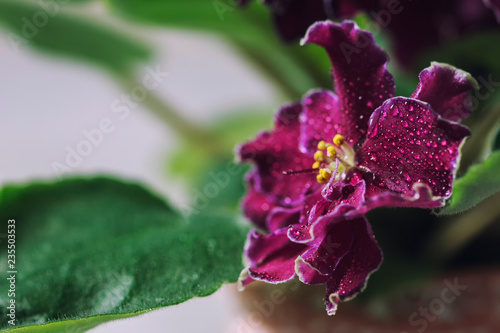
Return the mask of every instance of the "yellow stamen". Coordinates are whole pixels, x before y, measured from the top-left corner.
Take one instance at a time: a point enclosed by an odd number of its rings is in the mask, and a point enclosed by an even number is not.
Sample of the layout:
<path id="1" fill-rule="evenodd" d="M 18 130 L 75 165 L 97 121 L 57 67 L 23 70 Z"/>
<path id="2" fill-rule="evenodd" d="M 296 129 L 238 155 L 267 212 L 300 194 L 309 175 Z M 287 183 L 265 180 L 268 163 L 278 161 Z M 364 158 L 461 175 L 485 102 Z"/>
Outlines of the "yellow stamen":
<path id="1" fill-rule="evenodd" d="M 317 148 L 321 150 L 325 150 L 326 148 L 326 142 L 322 140 L 322 141 L 319 142 L 317 146 Z"/>
<path id="2" fill-rule="evenodd" d="M 345 141 L 345 140 L 344 136 L 340 135 L 341 134 L 336 134 L 334 138 L 333 137 L 333 142 L 336 146 L 340 147 Z"/>
<path id="3" fill-rule="evenodd" d="M 320 165 L 320 163 L 321 162 L 318 161 L 314 162 L 314 163 L 312 167 L 314 169 L 319 169 Z"/>
<path id="4" fill-rule="evenodd" d="M 327 149 L 327 156 L 332 158 L 336 158 L 336 152 L 335 147 L 331 146 L 328 146 Z"/>
<path id="5" fill-rule="evenodd" d="M 331 178 L 332 174 L 328 171 L 325 169 L 321 169 L 319 172 L 319 173 L 322 177 L 323 178 L 327 181 L 329 181 Z"/>
<path id="6" fill-rule="evenodd" d="M 318 174 L 316 178 L 317 178 L 318 183 L 323 184 L 327 184 L 328 182 L 322 175 Z"/>
<path id="7" fill-rule="evenodd" d="M 314 155 L 314 160 L 317 161 L 321 162 L 324 161 L 324 155 L 322 151 L 316 151 Z"/>

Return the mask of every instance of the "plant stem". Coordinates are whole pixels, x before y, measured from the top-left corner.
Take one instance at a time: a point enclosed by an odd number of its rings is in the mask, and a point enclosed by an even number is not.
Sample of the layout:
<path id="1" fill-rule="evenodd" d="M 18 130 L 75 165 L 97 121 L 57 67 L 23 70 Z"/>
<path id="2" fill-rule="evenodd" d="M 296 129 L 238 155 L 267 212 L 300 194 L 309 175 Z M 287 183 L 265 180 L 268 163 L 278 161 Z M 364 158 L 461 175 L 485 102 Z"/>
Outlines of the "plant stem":
<path id="1" fill-rule="evenodd" d="M 227 149 L 214 134 L 182 117 L 181 113 L 173 110 L 175 109 L 163 99 L 158 96 L 152 91 L 147 91 L 147 97 L 140 104 L 150 111 L 158 118 L 175 130 L 179 136 L 186 140 L 195 144 L 203 145 L 205 149 L 216 155 L 220 155 L 227 154 Z M 142 88 L 142 83 L 136 79 L 135 75 L 131 74 L 129 75 L 122 75 L 117 77 L 119 84 L 123 87 L 124 91 L 129 92 L 136 87 L 141 86 Z"/>

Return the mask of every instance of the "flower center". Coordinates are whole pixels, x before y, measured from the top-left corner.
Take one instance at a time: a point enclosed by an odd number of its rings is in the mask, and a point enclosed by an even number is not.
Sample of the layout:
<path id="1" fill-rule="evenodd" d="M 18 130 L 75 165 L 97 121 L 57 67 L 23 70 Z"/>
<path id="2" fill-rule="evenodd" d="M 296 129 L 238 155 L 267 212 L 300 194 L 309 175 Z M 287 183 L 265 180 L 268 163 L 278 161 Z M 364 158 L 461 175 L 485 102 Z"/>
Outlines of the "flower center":
<path id="1" fill-rule="evenodd" d="M 327 184 L 333 177 L 335 182 L 339 180 L 344 170 L 347 170 L 355 166 L 354 155 L 353 149 L 345 142 L 345 138 L 341 134 L 336 134 L 333 139 L 333 144 L 322 141 L 318 142 L 317 150 L 314 155 L 314 159 L 315 161 L 312 167 L 314 170 L 318 169 L 317 181 L 321 184 Z"/>

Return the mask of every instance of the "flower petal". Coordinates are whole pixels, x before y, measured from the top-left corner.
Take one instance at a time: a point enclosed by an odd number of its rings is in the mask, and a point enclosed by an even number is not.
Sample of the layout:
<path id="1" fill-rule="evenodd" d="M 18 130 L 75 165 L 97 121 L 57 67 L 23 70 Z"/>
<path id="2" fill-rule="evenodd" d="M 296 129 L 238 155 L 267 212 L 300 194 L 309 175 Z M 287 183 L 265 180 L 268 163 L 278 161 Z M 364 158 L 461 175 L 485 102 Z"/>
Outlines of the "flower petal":
<path id="1" fill-rule="evenodd" d="M 281 205 L 292 206 L 300 201 L 304 193 L 318 186 L 314 173 L 284 174 L 285 171 L 310 169 L 314 161 L 312 158 L 301 153 L 298 148 L 300 132 L 299 116 L 303 110 L 299 103 L 283 106 L 275 118 L 275 129 L 271 132 L 262 132 L 255 140 L 241 146 L 238 153 L 242 161 L 251 161 L 256 165 L 255 186 L 257 191 L 269 195 L 274 202 Z"/>
<path id="2" fill-rule="evenodd" d="M 417 208 L 432 209 L 441 207 L 445 204 L 445 200 L 441 197 L 437 197 L 433 196 L 432 191 L 427 184 L 415 183 L 413 186 L 413 192 L 409 195 L 402 195 L 398 193 L 392 192 L 386 189 L 384 190 L 378 189 L 378 191 L 373 191 L 368 195 L 366 196 L 366 200 L 360 212 L 365 213 L 373 209 L 380 207 L 404 207 L 408 208 L 413 207 Z M 372 186 L 371 189 L 377 189 L 377 186 Z"/>
<path id="3" fill-rule="evenodd" d="M 341 127 L 342 121 L 342 116 L 340 113 L 340 107 L 338 98 L 333 92 L 326 90 L 317 90 L 310 93 L 303 99 L 302 104 L 304 110 L 300 118 L 301 124 L 301 131 L 300 150 L 313 156 L 317 148 L 318 142 L 322 140 L 327 141 L 331 141 L 335 134 L 347 132 Z"/>
<path id="4" fill-rule="evenodd" d="M 300 281 L 306 284 L 313 285 L 325 284 L 329 280 L 329 276 L 321 274 L 318 270 L 315 269 L 307 263 L 300 256 L 296 259 L 296 263 L 295 270 L 297 275 Z"/>
<path id="5" fill-rule="evenodd" d="M 332 64 L 335 89 L 340 101 L 339 124 L 345 132 L 341 133 L 351 145 L 357 145 L 364 137 L 368 127 L 368 120 L 373 111 L 387 99 L 393 96 L 395 87 L 393 78 L 386 68 L 388 58 L 386 54 L 376 43 L 371 33 L 360 29 L 353 21 L 345 21 L 342 25 L 327 21 L 318 22 L 311 26 L 303 39 L 301 43 L 313 43 L 323 47 L 329 55 Z"/>
<path id="6" fill-rule="evenodd" d="M 368 279 L 371 274 L 378 269 L 382 262 L 382 252 L 377 244 L 368 221 L 363 216 L 348 222 L 353 234 L 353 241 L 350 252 L 343 257 L 336 267 L 335 271 L 330 274 L 330 279 L 326 285 L 327 290 L 325 302 L 327 309 L 327 313 L 331 315 L 335 314 L 338 302 L 348 300 L 354 297 L 365 288 Z"/>
<path id="7" fill-rule="evenodd" d="M 268 195 L 258 191 L 255 187 L 255 170 L 248 175 L 247 180 L 247 185 L 248 191 L 242 202 L 242 210 L 245 216 L 252 221 L 253 224 L 258 228 L 265 231 L 269 231 L 266 223 L 268 216 L 273 209 L 278 206 L 270 199 Z"/>
<path id="8" fill-rule="evenodd" d="M 419 76 L 420 81 L 415 92 L 410 97 L 429 103 L 434 111 L 438 113 L 442 118 L 457 122 L 468 117 L 472 109 L 470 94 L 471 90 L 478 89 L 478 84 L 474 78 L 468 73 L 449 65 L 433 62 L 430 67 L 423 70 Z"/>
<path id="9" fill-rule="evenodd" d="M 305 202 L 300 224 L 291 225 L 288 231 L 288 236 L 291 241 L 299 243 L 306 243 L 310 246 L 314 245 L 318 247 L 328 231 L 328 223 L 323 223 L 324 216 L 334 216 L 338 215 L 347 216 L 360 215 L 364 213 L 358 211 L 364 201 L 365 185 L 364 180 L 357 184 L 352 185 L 339 182 L 335 185 L 331 185 L 332 191 L 330 195 L 326 196 L 326 201 L 322 196 L 316 195 L 310 195 Z"/>
<path id="10" fill-rule="evenodd" d="M 247 262 L 248 276 L 254 279 L 272 283 L 278 283 L 288 281 L 295 277 L 295 259 L 306 250 L 306 245 L 290 242 L 286 233 L 286 229 L 281 229 L 270 235 L 264 235 L 252 230 L 249 232 L 246 246 L 245 247 L 245 258 Z M 247 278 L 243 277 L 243 282 Z"/>
<path id="11" fill-rule="evenodd" d="M 336 216 L 325 216 L 315 224 L 312 230 L 314 240 L 307 244 L 313 247 L 304 253 L 301 257 L 303 261 L 324 275 L 329 275 L 333 273 L 341 259 L 350 251 L 354 240 L 354 236 L 351 229 L 350 221 L 340 214 Z"/>
<path id="12" fill-rule="evenodd" d="M 366 141 L 356 153 L 357 164 L 373 173 L 375 177 L 373 185 L 406 195 L 413 196 L 413 184 L 418 183 L 426 184 L 432 191 L 432 196 L 446 198 L 450 197 L 460 154 L 460 148 L 465 139 L 470 133 L 468 129 L 463 126 L 443 119 L 430 108 L 429 104 L 409 98 L 397 97 L 387 101 L 378 109 L 374 113 L 370 119 L 370 126 Z"/>
<path id="13" fill-rule="evenodd" d="M 272 210 L 272 212 L 268 215 L 266 223 L 267 228 L 271 233 L 278 230 L 278 229 L 287 228 L 291 225 L 296 224 L 300 222 L 301 214 L 300 215 L 301 209 L 300 205 L 299 207 L 293 208 L 284 208 L 278 207 Z"/>

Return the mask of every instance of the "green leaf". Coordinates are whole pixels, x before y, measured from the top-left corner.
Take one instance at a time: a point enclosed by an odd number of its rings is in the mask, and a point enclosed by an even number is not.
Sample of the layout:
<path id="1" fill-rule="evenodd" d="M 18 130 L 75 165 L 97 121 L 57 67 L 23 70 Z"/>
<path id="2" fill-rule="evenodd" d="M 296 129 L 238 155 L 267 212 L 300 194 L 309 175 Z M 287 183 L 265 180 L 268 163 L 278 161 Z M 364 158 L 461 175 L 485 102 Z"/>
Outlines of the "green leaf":
<path id="1" fill-rule="evenodd" d="M 286 46 L 279 39 L 273 26 L 268 8 L 256 2 L 243 9 L 236 6 L 236 1 L 222 0 L 192 0 L 188 1 L 168 0 L 159 1 L 155 0 L 108 0 L 110 7 L 128 18 L 152 24 L 214 32 L 224 37 L 240 50 L 241 54 L 262 70 L 263 74 L 268 76 L 275 81 L 290 98 L 300 98 L 308 89 L 325 85 L 332 87 L 329 78 L 329 65 L 323 68 L 323 75 L 319 74 L 317 68 L 318 63 L 322 65 L 327 63 L 327 56 L 322 57 L 319 61 L 314 56 L 317 52 L 297 52 L 298 42 L 292 46 Z M 303 48 L 315 48 L 312 46 L 307 46 Z"/>
<path id="2" fill-rule="evenodd" d="M 440 215 L 454 214 L 466 211 L 490 196 L 500 191 L 500 173 L 498 172 L 500 163 L 500 151 L 496 151 L 489 156 L 483 163 L 472 166 L 464 176 L 456 180 L 453 189 L 453 193 L 448 205 L 437 213 Z"/>
<path id="3" fill-rule="evenodd" d="M 485 160 L 495 148 L 495 140 L 500 128 L 500 102 L 492 108 L 483 110 L 479 115 L 475 117 L 476 121 L 473 121 L 470 127 L 472 135 L 465 143 L 462 149 L 462 157 L 460 163 L 459 175 L 462 170 L 467 170 L 472 165 Z"/>
<path id="4" fill-rule="evenodd" d="M 217 156 L 208 151 L 204 146 L 190 142 L 184 142 L 183 145 L 166 159 L 166 167 L 168 172 L 177 177 L 182 177 L 192 186 L 200 185 L 206 181 L 207 170 L 225 168 L 227 164 L 234 160 L 234 150 L 236 145 L 253 139 L 259 131 L 269 129 L 272 122 L 272 111 L 270 107 L 267 113 L 259 110 L 248 110 L 233 112 L 216 123 L 209 129 L 212 133 L 216 133 L 218 140 L 225 146 L 224 156 Z"/>
<path id="5" fill-rule="evenodd" d="M 43 332 L 45 326 L 52 332 L 72 327 L 68 332 L 82 332 L 105 321 L 136 315 L 144 311 L 180 303 L 197 296 L 205 296 L 214 292 L 224 283 L 235 282 L 242 267 L 241 260 L 246 228 L 236 223 L 236 218 L 225 215 L 210 215 L 204 212 L 186 219 L 160 199 L 137 185 L 123 183 L 105 178 L 87 180 L 75 179 L 53 184 L 38 184 L 25 187 L 7 186 L 0 193 L 0 211 L 1 233 L 7 234 L 8 219 L 15 219 L 16 259 L 16 327 L 45 324 L 49 325 L 30 328 L 26 331 Z M 10 299 L 5 291 L 0 296 L 0 328 L 9 328 L 6 305 Z M 0 259 L 0 270 L 7 272 L 7 252 Z M 1 279 L 0 290 L 9 291 L 8 280 Z"/>
<path id="6" fill-rule="evenodd" d="M 119 73 L 125 72 L 138 63 L 147 60 L 151 53 L 148 47 L 116 30 L 101 24 L 96 24 L 94 19 L 68 13 L 65 7 L 71 5 L 59 5 L 49 10 L 45 9 L 35 2 L 5 0 L 0 2 L 0 23 L 8 29 L 7 36 L 11 46 L 15 50 L 26 45 L 32 46 L 44 51 L 93 63 Z"/>

